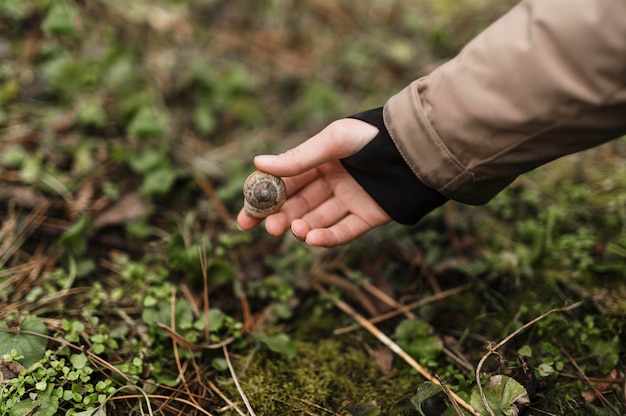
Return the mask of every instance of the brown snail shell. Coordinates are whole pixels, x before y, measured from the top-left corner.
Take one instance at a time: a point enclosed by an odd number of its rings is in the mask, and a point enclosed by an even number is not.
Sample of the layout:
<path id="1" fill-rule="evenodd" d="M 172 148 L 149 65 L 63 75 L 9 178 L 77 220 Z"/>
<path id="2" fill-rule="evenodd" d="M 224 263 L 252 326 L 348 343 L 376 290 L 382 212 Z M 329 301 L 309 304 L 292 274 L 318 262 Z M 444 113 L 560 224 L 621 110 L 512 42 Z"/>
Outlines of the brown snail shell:
<path id="1" fill-rule="evenodd" d="M 273 213 L 279 211 L 286 199 L 286 186 L 281 178 L 265 172 L 257 171 L 250 174 L 244 183 L 243 191 L 244 195 L 244 207 L 245 213 L 249 216 L 257 218 L 264 218 Z"/>

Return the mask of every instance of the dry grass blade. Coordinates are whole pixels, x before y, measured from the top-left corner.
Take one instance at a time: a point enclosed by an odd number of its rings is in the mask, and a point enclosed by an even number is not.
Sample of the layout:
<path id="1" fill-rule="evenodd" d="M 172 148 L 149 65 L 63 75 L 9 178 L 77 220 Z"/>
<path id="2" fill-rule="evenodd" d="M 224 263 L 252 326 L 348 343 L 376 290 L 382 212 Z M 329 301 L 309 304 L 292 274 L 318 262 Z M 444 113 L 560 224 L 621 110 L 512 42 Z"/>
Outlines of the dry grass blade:
<path id="1" fill-rule="evenodd" d="M 199 412 L 207 416 L 213 416 L 212 414 L 201 407 L 193 403 L 188 400 L 172 396 L 159 395 L 155 394 L 151 394 L 146 396 L 139 394 L 128 394 L 130 395 L 115 396 L 108 398 L 109 401 L 123 400 L 132 399 L 139 399 L 143 398 L 164 400 L 169 401 L 173 401 L 181 403 L 188 405 L 192 407 Z"/>
<path id="2" fill-rule="evenodd" d="M 335 416 L 340 416 L 341 414 L 333 411 L 329 409 L 323 407 L 318 404 L 312 402 L 295 396 L 283 391 L 279 392 L 284 395 L 302 403 L 306 405 L 324 412 Z"/>
<path id="3" fill-rule="evenodd" d="M 606 398 L 597 388 L 595 384 L 589 379 L 568 351 L 561 345 L 559 345 L 559 349 L 581 375 L 584 381 L 595 394 L 598 399 L 606 406 L 618 416 L 621 414 Z"/>
<path id="4" fill-rule="evenodd" d="M 48 261 L 48 259 L 40 257 L 41 258 L 34 259 L 26 263 L 0 271 L 0 279 L 3 283 L 0 283 L 0 292 L 20 281 L 24 279 L 31 274 L 34 270 L 41 269 Z"/>
<path id="5" fill-rule="evenodd" d="M 205 345 L 198 345 L 186 340 L 182 335 L 178 334 L 175 330 L 164 324 L 160 322 L 155 323 L 162 329 L 173 339 L 179 344 L 185 348 L 191 351 L 212 350 L 219 349 L 233 342 L 236 339 L 233 337 L 228 338 L 220 342 L 215 344 Z"/>
<path id="6" fill-rule="evenodd" d="M 50 205 L 49 201 L 36 207 L 27 217 L 21 225 L 17 226 L 17 218 L 15 218 L 11 215 L 5 222 L 0 230 L 2 235 L 0 235 L 3 241 L 0 241 L 0 251 L 5 251 L 0 256 L 0 267 L 4 266 L 4 265 L 22 245 L 36 228 L 46 219 L 45 215 Z M 11 225 L 14 225 L 16 229 L 11 233 L 6 232 L 5 228 Z"/>
<path id="7" fill-rule="evenodd" d="M 325 288 L 318 284 L 315 285 L 316 290 L 330 299 L 333 304 L 353 318 L 365 329 L 369 332 L 401 358 L 421 375 L 429 381 L 440 386 L 441 384 L 438 379 L 432 375 L 421 365 L 401 348 L 392 340 L 386 335 L 376 328 L 371 322 L 366 319 L 344 302 L 332 296 Z M 474 416 L 482 416 L 477 411 L 464 400 L 453 392 L 450 391 L 450 397 L 457 403 L 464 408 Z"/>
<path id="8" fill-rule="evenodd" d="M 172 338 L 172 345 L 176 364 L 179 374 L 181 380 L 185 390 L 192 403 L 196 406 L 193 407 L 200 407 L 199 403 L 195 399 L 189 387 L 185 374 L 185 372 L 181 364 L 180 357 L 178 351 L 178 343 L 176 339 Z M 175 311 L 176 293 L 173 289 L 171 293 L 170 313 L 170 317 L 173 329 L 177 328 L 176 327 L 176 316 Z"/>
<path id="9" fill-rule="evenodd" d="M 254 412 L 248 399 L 240 384 L 233 367 L 226 346 L 224 346 L 223 349 L 224 355 L 230 372 L 236 387 L 248 411 L 250 416 L 256 416 L 255 412 Z"/>
<path id="10" fill-rule="evenodd" d="M 396 310 L 383 314 L 382 314 L 370 319 L 369 322 L 373 324 L 387 320 L 402 314 L 405 314 L 416 308 L 435 302 L 460 293 L 472 287 L 472 282 L 464 285 L 444 291 L 438 293 L 432 296 L 407 305 L 398 305 Z M 358 326 L 351 326 L 334 330 L 333 334 L 338 335 L 347 333 L 356 329 Z"/>
<path id="11" fill-rule="evenodd" d="M 445 383 L 444 383 L 438 375 L 436 375 L 436 377 L 444 393 L 450 400 L 454 409 L 456 412 L 458 416 L 463 416 L 463 412 L 458 403 L 454 400 L 453 401 L 452 393 Z"/>
<path id="12" fill-rule="evenodd" d="M 210 330 L 209 307 L 210 307 L 209 300 L 208 282 L 207 259 L 206 241 L 204 238 L 202 244 L 202 249 L 200 251 L 200 263 L 202 271 L 203 283 L 203 312 L 205 341 L 208 345 L 210 342 Z"/>
<path id="13" fill-rule="evenodd" d="M 208 382 L 208 386 L 221 398 L 228 404 L 228 406 L 233 408 L 239 415 L 244 416 L 245 416 L 245 413 L 241 410 L 240 410 L 236 404 L 237 403 L 232 402 L 215 384 L 209 380 Z"/>
<path id="14" fill-rule="evenodd" d="M 402 310 L 402 313 L 408 318 L 415 318 L 414 312 L 404 309 L 404 305 L 402 305 L 394 299 L 385 293 L 375 286 L 370 283 L 366 282 L 363 284 L 363 288 L 371 294 L 387 305 L 393 308 L 398 310 Z"/>
<path id="15" fill-rule="evenodd" d="M 579 301 L 571 305 L 561 308 L 552 309 L 528 322 L 509 335 L 497 344 L 489 348 L 489 350 L 481 359 L 476 367 L 475 374 L 478 389 L 485 408 L 491 416 L 496 416 L 490 407 L 486 398 L 480 379 L 481 370 L 488 357 L 520 333 L 553 313 L 570 311 L 581 306 L 582 302 Z"/>
<path id="16" fill-rule="evenodd" d="M 199 174 L 195 172 L 193 176 L 196 182 L 200 187 L 207 197 L 213 206 L 217 211 L 222 221 L 226 224 L 231 223 L 232 219 L 228 209 L 222 201 L 218 196 L 214 188 L 210 182 Z"/>

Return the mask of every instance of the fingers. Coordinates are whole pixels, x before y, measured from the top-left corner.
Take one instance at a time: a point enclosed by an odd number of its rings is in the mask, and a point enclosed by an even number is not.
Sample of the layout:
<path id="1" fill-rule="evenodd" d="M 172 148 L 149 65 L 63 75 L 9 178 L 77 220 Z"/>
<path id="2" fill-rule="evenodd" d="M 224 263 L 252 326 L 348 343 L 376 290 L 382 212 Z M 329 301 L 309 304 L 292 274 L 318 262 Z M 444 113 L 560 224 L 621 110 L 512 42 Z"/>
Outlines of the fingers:
<path id="1" fill-rule="evenodd" d="M 296 193 L 320 176 L 320 172 L 316 169 L 311 169 L 299 175 L 290 177 L 283 177 L 285 184 L 287 192 L 288 197 Z"/>
<path id="2" fill-rule="evenodd" d="M 289 197 L 297 192 L 319 176 L 319 172 L 315 170 L 310 170 L 300 175 L 292 177 L 284 178 L 288 198 Z M 245 214 L 245 210 L 241 209 L 238 214 L 236 221 L 238 226 L 242 231 L 246 231 L 250 230 L 259 224 L 263 220 L 257 218 L 251 217 Z M 283 233 L 288 228 L 288 225 L 284 227 Z M 276 233 L 272 233 L 273 235 L 277 235 Z M 293 203 L 289 203 L 291 206 Z M 279 228 L 273 227 L 275 229 Z"/>
<path id="3" fill-rule="evenodd" d="M 304 220 L 294 220 L 291 227 L 292 233 L 298 238 L 311 245 L 329 248 L 347 243 L 364 234 L 374 227 L 356 215 L 350 214 L 345 217 L 335 224 L 326 228 L 312 228 L 310 224 Z"/>
<path id="4" fill-rule="evenodd" d="M 267 231 L 272 235 L 280 235 L 289 229 L 291 221 L 297 218 L 301 218 L 312 210 L 318 210 L 318 206 L 331 197 L 333 190 L 323 178 L 320 178 L 310 183 L 296 194 L 289 197 L 279 212 L 271 215 L 267 217 L 265 226 Z"/>
<path id="5" fill-rule="evenodd" d="M 301 217 L 318 206 L 332 195 L 332 188 L 323 177 L 319 177 L 319 174 L 315 171 L 308 171 L 305 174 L 290 178 L 285 178 L 285 182 L 287 189 L 288 199 L 278 212 L 267 217 L 265 226 L 267 231 L 272 235 L 278 236 L 288 230 L 293 219 Z M 257 218 L 249 217 L 242 208 L 237 217 L 237 224 L 239 228 L 245 231 L 253 228 L 259 224 L 262 220 Z"/>
<path id="6" fill-rule="evenodd" d="M 256 226 L 261 222 L 261 219 L 256 218 L 246 215 L 245 210 L 242 208 L 239 212 L 236 220 L 238 228 L 242 230 L 242 231 L 246 231 L 250 230 Z"/>
<path id="7" fill-rule="evenodd" d="M 291 224 L 291 231 L 297 238 L 311 245 L 326 247 L 332 247 L 346 243 L 389 221 L 390 217 L 378 206 L 372 208 L 367 211 L 369 215 L 363 216 L 350 212 L 338 198 L 330 198 L 300 219 L 294 219 Z"/>
<path id="8" fill-rule="evenodd" d="M 287 188 L 288 199 L 280 211 L 267 217 L 265 221 L 265 226 L 268 233 L 278 236 L 291 228 L 295 235 L 305 238 L 307 243 L 327 247 L 345 243 L 388 220 L 373 224 L 369 223 L 357 215 L 349 214 L 353 210 L 332 196 L 341 180 L 333 174 L 340 172 L 345 173 L 338 160 L 353 155 L 361 149 L 377 135 L 378 129 L 370 124 L 354 119 L 343 119 L 332 123 L 319 133 L 300 145 L 279 155 L 262 155 L 255 158 L 254 163 L 258 169 L 282 177 Z M 263 220 L 247 216 L 242 209 L 237 216 L 237 226 L 243 230 L 251 230 Z M 357 204 L 356 208 L 360 210 L 364 207 Z"/>
<path id="9" fill-rule="evenodd" d="M 352 155 L 357 152 L 369 142 L 378 132 L 377 128 L 367 123 L 353 119 L 343 119 L 332 123 L 319 133 L 303 143 L 279 155 L 264 155 L 258 156 L 253 160 L 257 168 L 275 175 L 285 177 L 294 176 L 315 168 L 329 161 L 344 158 Z"/>

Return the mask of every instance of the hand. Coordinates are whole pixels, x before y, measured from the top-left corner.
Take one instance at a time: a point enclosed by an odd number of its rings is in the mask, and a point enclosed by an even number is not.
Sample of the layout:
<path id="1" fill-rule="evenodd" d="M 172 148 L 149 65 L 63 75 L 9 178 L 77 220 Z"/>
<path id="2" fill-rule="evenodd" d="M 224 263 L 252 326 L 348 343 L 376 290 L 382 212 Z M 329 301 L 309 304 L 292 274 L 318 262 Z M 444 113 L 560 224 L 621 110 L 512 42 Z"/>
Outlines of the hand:
<path id="1" fill-rule="evenodd" d="M 377 135 L 378 129 L 370 124 L 354 119 L 342 119 L 332 123 L 319 133 L 300 145 L 280 155 L 264 155 L 255 157 L 254 164 L 260 170 L 283 177 L 286 185 L 288 198 L 280 211 L 267 217 L 265 221 L 265 227 L 268 233 L 279 236 L 290 228 L 294 235 L 311 245 L 327 247 L 332 247 L 346 243 L 374 228 L 389 222 L 391 218 L 385 212 L 360 186 L 343 167 L 339 160 L 355 154 Z M 249 230 L 259 224 L 261 220 L 247 216 L 242 208 L 237 218 L 238 226 L 243 230 Z"/>

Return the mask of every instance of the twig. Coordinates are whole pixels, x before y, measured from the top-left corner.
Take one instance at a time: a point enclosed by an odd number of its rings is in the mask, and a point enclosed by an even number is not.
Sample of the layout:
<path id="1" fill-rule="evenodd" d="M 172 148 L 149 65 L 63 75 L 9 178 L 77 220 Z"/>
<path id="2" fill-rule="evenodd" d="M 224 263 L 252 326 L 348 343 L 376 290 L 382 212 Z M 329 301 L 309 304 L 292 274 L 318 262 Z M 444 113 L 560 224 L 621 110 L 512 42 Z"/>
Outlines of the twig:
<path id="1" fill-rule="evenodd" d="M 199 249 L 200 264 L 202 269 L 203 283 L 203 296 L 204 300 L 203 311 L 203 315 L 205 330 L 204 328 L 205 336 L 205 342 L 210 345 L 210 329 L 209 304 L 208 281 L 207 262 L 206 241 L 207 240 L 203 239 L 202 244 L 203 244 L 202 249 Z"/>
<path id="2" fill-rule="evenodd" d="M 398 305 L 397 310 L 382 314 L 370 319 L 369 322 L 373 324 L 389 319 L 401 314 L 405 314 L 413 309 L 441 300 L 448 297 L 462 292 L 472 287 L 474 283 L 469 283 L 464 285 L 441 292 L 422 300 L 406 305 Z M 347 333 L 357 328 L 357 326 L 352 325 L 352 326 L 341 328 L 334 330 L 333 334 L 338 335 Z"/>
<path id="3" fill-rule="evenodd" d="M 201 188 L 213 206 L 216 210 L 222 221 L 227 225 L 231 223 L 231 216 L 226 206 L 218 196 L 214 188 L 210 182 L 205 178 L 198 173 L 193 172 L 193 176 L 195 181 Z"/>
<path id="4" fill-rule="evenodd" d="M 223 340 L 219 342 L 214 344 L 204 345 L 198 345 L 186 340 L 185 338 L 170 327 L 162 323 L 157 321 L 156 324 L 167 333 L 170 337 L 174 339 L 180 344 L 187 349 L 191 351 L 195 351 L 210 350 L 219 349 L 235 341 L 235 337 L 230 337 Z"/>
<path id="5" fill-rule="evenodd" d="M 242 416 L 245 416 L 245 413 L 241 410 L 239 409 L 237 405 L 228 398 L 216 385 L 209 380 L 207 380 L 209 387 L 219 396 L 231 407 L 234 408 L 237 413 Z"/>
<path id="6" fill-rule="evenodd" d="M 160 395 L 156 394 L 150 394 L 145 396 L 140 394 L 128 394 L 121 396 L 114 396 L 107 398 L 107 401 L 112 401 L 132 399 L 142 398 L 146 397 L 150 399 L 160 399 L 168 401 L 173 401 L 183 403 L 188 405 L 192 407 L 201 413 L 208 416 L 214 416 L 203 408 L 185 399 L 177 397 Z"/>
<path id="7" fill-rule="evenodd" d="M 488 357 L 520 333 L 541 320 L 554 313 L 561 312 L 567 312 L 579 307 L 583 304 L 580 301 L 565 307 L 552 309 L 528 322 L 509 335 L 497 344 L 493 346 L 490 346 L 488 352 L 482 357 L 477 366 L 475 372 L 475 376 L 477 384 L 477 387 L 486 410 L 492 416 L 496 416 L 489 405 L 483 389 L 482 384 L 480 381 L 480 373 L 483 366 Z"/>
<path id="8" fill-rule="evenodd" d="M 2 267 L 8 260 L 22 245 L 37 227 L 46 219 L 45 214 L 52 203 L 46 201 L 45 203 L 38 205 L 16 229 L 12 236 L 13 237 L 9 246 L 0 257 L 0 267 Z"/>
<path id="9" fill-rule="evenodd" d="M 321 283 L 327 285 L 333 286 L 340 289 L 348 296 L 360 304 L 370 315 L 375 316 L 377 313 L 377 309 L 368 297 L 348 279 L 344 278 L 333 273 L 329 273 L 320 266 L 314 265 L 310 271 L 310 275 L 313 279 L 314 282 Z"/>
<path id="10" fill-rule="evenodd" d="M 565 348 L 561 345 L 557 343 L 559 349 L 566 357 L 575 368 L 579 372 L 582 377 L 584 381 L 593 391 L 596 396 L 602 403 L 608 407 L 618 416 L 621 414 L 596 387 L 594 383 L 588 378 L 574 359 Z"/>
<path id="11" fill-rule="evenodd" d="M 16 283 L 24 279 L 35 270 L 41 269 L 50 259 L 40 257 L 35 259 L 30 259 L 28 263 L 26 263 L 6 269 L 0 270 L 0 293 L 6 288 L 11 287 Z"/>
<path id="12" fill-rule="evenodd" d="M 361 286 L 367 291 L 374 296 L 387 305 L 395 309 L 402 309 L 402 313 L 408 318 L 415 318 L 415 315 L 412 311 L 404 309 L 403 310 L 404 306 L 372 284 L 367 282 L 366 282 Z"/>
<path id="13" fill-rule="evenodd" d="M 364 289 L 387 305 L 396 309 L 403 313 L 409 319 L 415 319 L 416 315 L 411 311 L 406 309 L 405 304 L 404 306 L 372 284 L 366 282 L 362 285 Z M 450 350 L 444 346 L 443 353 L 456 362 L 459 366 L 468 371 L 473 371 L 474 367 L 470 364 L 462 360 Z M 437 294 L 443 293 L 440 290 Z"/>
<path id="14" fill-rule="evenodd" d="M 278 392 L 288 397 L 319 410 L 332 415 L 337 416 L 341 416 L 341 414 L 335 412 L 329 409 L 323 407 L 318 404 L 315 403 L 295 396 L 283 391 Z M 276 392 L 273 388 L 271 390 Z"/>
<path id="15" fill-rule="evenodd" d="M 231 362 L 229 356 L 226 346 L 224 346 L 223 349 L 224 355 L 230 372 L 236 387 L 248 411 L 251 416 L 256 416 L 255 412 L 254 412 L 248 399 L 241 387 Z"/>
<path id="16" fill-rule="evenodd" d="M 243 279 L 239 279 L 242 286 L 242 290 L 240 292 L 240 304 L 242 309 L 243 317 L 243 330 L 249 332 L 256 332 L 256 323 L 249 304 L 245 290 L 243 290 Z"/>
<path id="17" fill-rule="evenodd" d="M 172 336 L 172 344 L 174 356 L 177 368 L 179 372 L 180 377 L 186 392 L 190 398 L 192 402 L 199 406 L 192 394 L 188 384 L 180 361 L 180 357 L 178 351 L 178 343 L 176 339 Z M 171 293 L 170 316 L 172 328 L 175 332 L 176 324 L 175 306 L 176 298 L 176 294 L 175 290 L 172 290 Z"/>
<path id="18" fill-rule="evenodd" d="M 434 384 L 441 385 L 438 379 L 432 375 L 421 365 L 409 355 L 392 340 L 346 303 L 330 295 L 328 291 L 319 284 L 315 284 L 316 290 L 322 294 L 328 296 L 331 301 L 340 309 L 356 320 L 359 324 L 400 357 L 426 379 Z M 481 416 L 476 410 L 455 393 L 450 390 L 450 397 L 474 416 Z"/>
<path id="19" fill-rule="evenodd" d="M 458 416 L 463 416 L 463 411 L 455 400 L 452 400 L 451 391 L 438 375 L 434 376 L 436 377 L 443 391 L 451 402 Z"/>

